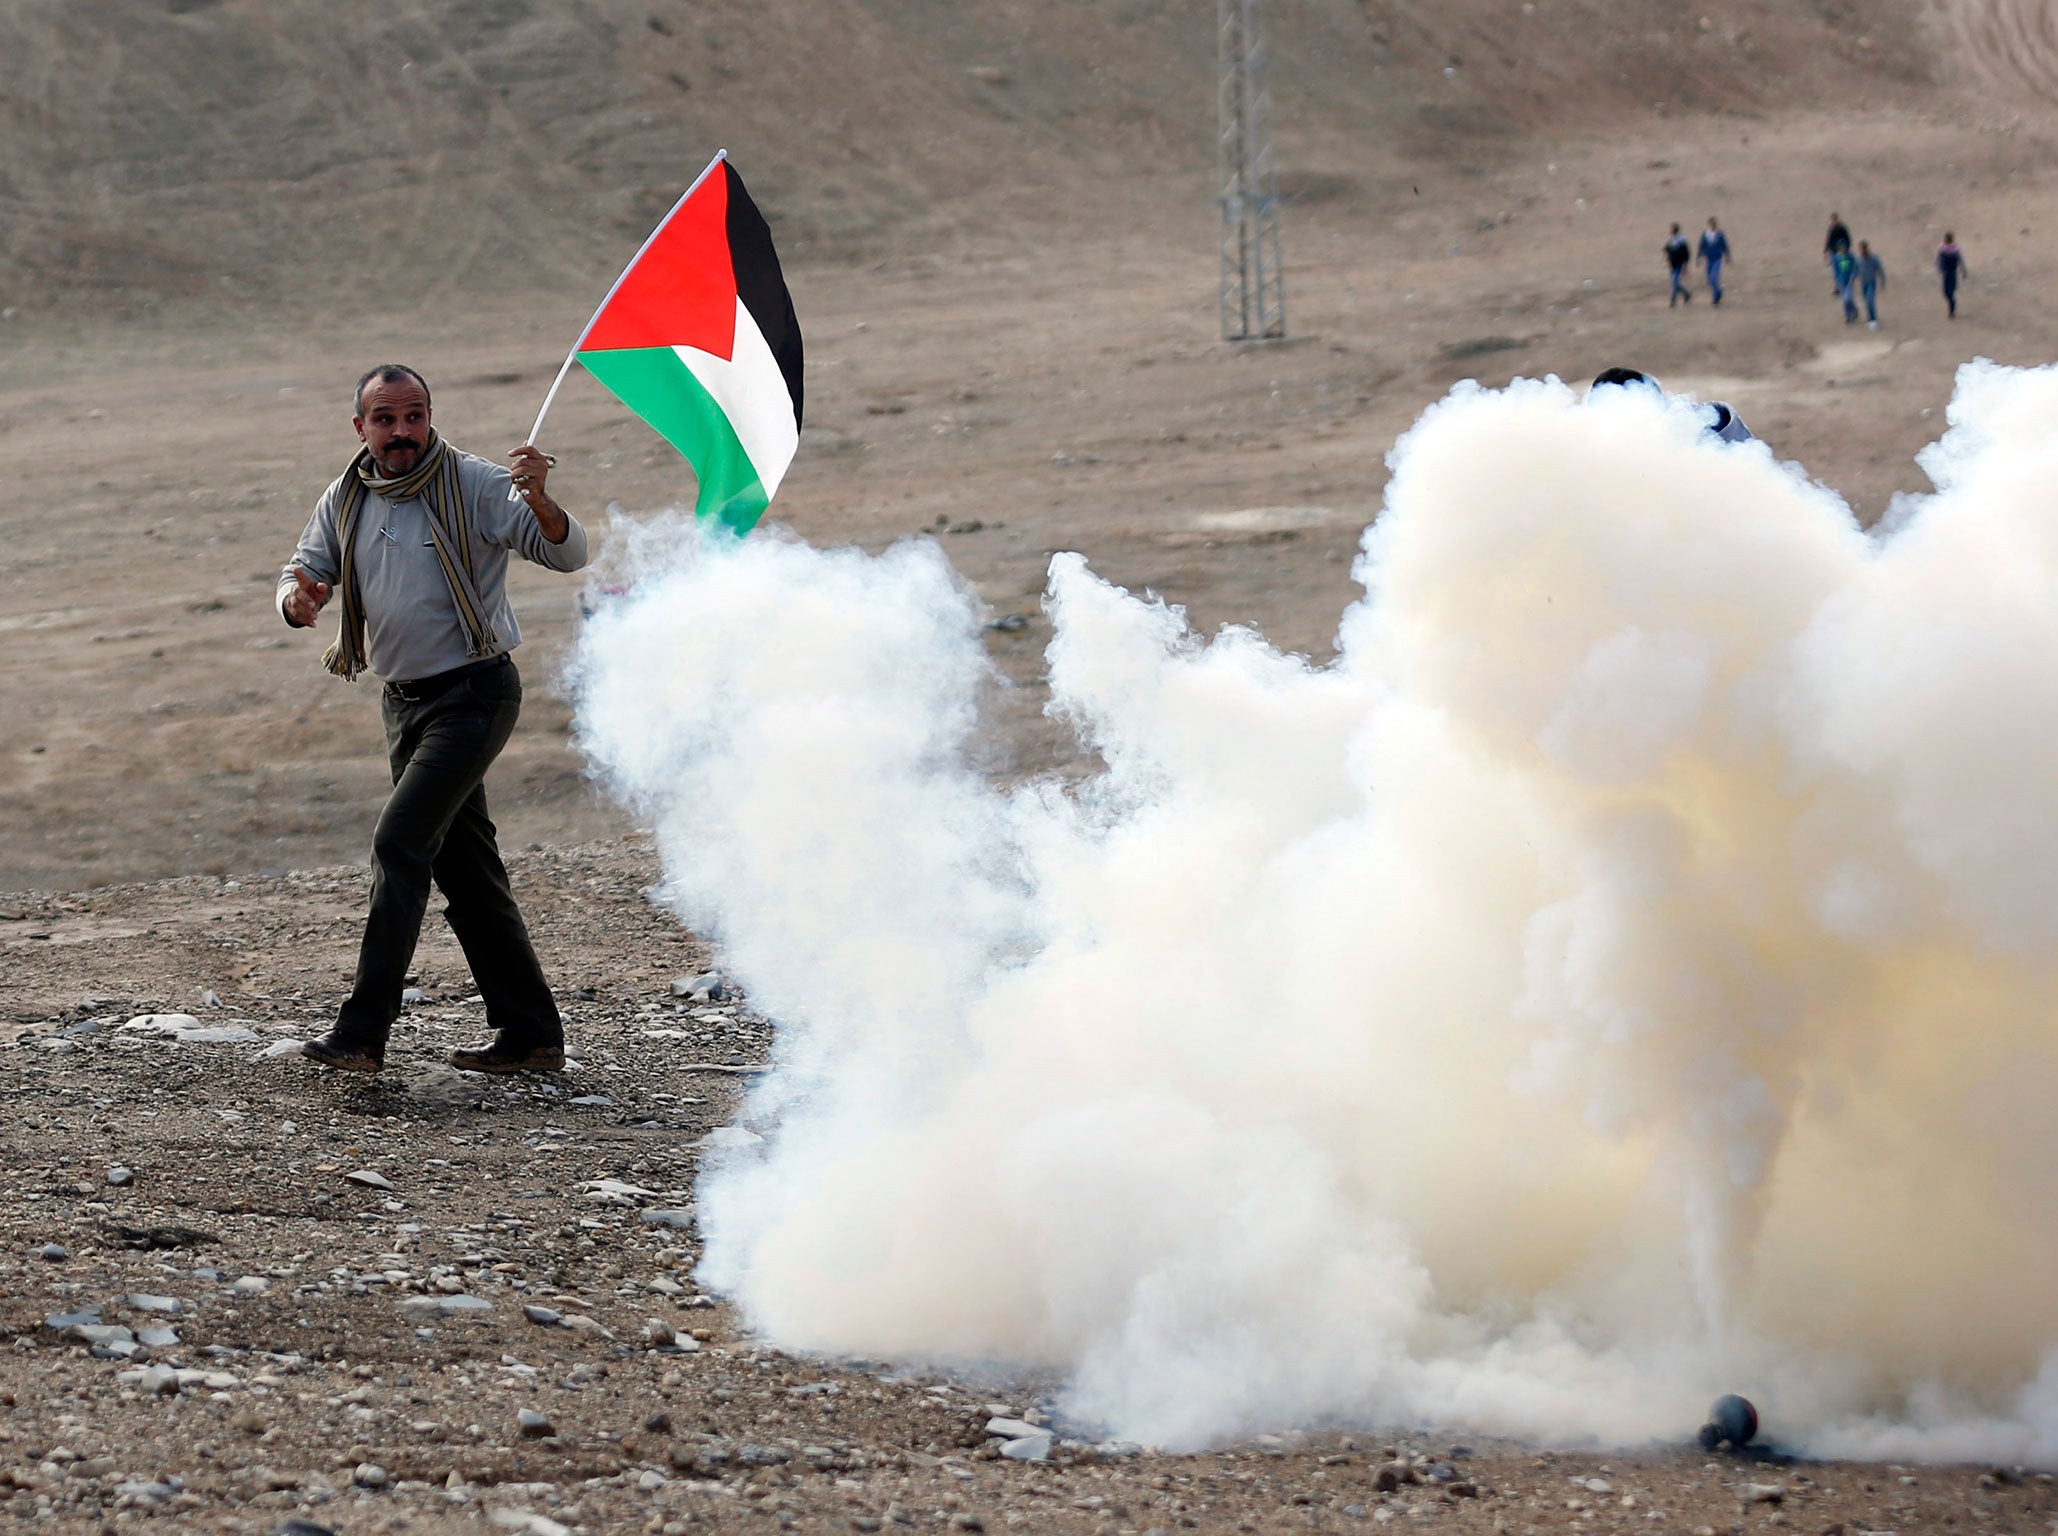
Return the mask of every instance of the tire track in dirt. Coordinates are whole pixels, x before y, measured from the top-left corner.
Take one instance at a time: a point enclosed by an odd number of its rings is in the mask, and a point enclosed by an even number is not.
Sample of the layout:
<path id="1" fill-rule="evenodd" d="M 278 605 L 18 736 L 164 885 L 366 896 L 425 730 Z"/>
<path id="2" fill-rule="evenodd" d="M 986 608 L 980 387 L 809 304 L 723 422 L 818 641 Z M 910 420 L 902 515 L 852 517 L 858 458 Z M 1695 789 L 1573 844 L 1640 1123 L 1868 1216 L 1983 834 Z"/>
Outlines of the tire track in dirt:
<path id="1" fill-rule="evenodd" d="M 1951 7 L 1951 23 L 1967 60 L 1985 81 L 2011 94 L 2058 102 L 2058 7 L 2049 0 L 1958 0 Z"/>

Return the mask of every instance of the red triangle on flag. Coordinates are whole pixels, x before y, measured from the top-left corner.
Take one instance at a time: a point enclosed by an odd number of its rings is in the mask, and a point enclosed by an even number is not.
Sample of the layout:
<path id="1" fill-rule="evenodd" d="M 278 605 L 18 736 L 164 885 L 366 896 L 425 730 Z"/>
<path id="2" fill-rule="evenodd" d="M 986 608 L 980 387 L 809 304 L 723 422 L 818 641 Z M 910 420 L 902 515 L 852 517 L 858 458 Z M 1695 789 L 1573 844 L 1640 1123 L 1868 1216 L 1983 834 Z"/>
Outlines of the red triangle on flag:
<path id="1" fill-rule="evenodd" d="M 666 220 L 621 278 L 579 344 L 578 352 L 687 345 L 727 359 L 733 355 L 737 294 L 727 229 L 728 164 L 724 160 Z"/>

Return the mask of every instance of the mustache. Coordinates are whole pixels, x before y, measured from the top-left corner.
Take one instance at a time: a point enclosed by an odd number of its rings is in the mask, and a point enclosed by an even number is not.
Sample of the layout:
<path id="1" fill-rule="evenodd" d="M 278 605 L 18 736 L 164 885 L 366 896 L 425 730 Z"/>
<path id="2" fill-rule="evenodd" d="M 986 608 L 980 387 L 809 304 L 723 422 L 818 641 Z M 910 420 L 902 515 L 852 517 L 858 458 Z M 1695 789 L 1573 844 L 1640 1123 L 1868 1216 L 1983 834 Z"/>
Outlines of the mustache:
<path id="1" fill-rule="evenodd" d="M 419 442 L 410 438 L 397 438 L 390 441 L 384 446 L 389 453 L 398 450 L 418 450 L 421 446 Z"/>

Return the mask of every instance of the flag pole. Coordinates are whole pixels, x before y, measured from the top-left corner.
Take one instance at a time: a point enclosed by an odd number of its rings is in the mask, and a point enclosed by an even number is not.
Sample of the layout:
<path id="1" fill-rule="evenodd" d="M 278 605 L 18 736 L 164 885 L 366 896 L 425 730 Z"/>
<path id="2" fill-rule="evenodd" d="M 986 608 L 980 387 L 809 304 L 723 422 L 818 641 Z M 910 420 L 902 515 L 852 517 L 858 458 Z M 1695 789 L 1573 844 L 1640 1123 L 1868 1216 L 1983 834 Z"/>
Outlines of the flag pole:
<path id="1" fill-rule="evenodd" d="M 586 337 L 622 283 L 674 217 L 693 196 L 711 173 L 726 160 L 726 148 L 717 151 L 712 159 L 653 230 L 611 285 L 576 338 L 548 391 L 526 441 L 533 446 L 545 418 Z"/>

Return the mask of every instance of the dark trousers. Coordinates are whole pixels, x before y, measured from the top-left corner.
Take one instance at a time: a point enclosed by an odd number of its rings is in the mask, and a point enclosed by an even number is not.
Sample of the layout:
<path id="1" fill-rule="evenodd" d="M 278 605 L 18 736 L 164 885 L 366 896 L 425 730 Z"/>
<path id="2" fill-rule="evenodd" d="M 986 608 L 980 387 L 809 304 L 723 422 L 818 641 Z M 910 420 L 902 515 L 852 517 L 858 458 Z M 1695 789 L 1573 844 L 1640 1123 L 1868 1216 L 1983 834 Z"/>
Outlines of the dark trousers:
<path id="1" fill-rule="evenodd" d="M 402 991 L 427 908 L 432 879 L 447 901 L 446 915 L 484 999 L 488 1024 L 519 1045 L 561 1045 L 561 1018 L 511 890 L 488 811 L 482 780 L 516 725 L 523 692 L 513 660 L 503 657 L 413 684 L 387 684 L 381 697 L 393 786 L 374 833 L 371 899 L 352 993 L 340 1010 L 335 1034 L 346 1042 L 382 1047 L 401 1009 Z"/>

